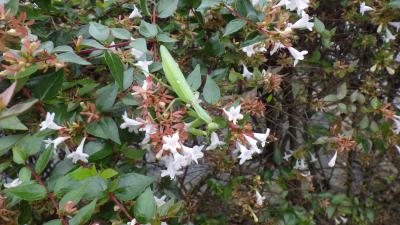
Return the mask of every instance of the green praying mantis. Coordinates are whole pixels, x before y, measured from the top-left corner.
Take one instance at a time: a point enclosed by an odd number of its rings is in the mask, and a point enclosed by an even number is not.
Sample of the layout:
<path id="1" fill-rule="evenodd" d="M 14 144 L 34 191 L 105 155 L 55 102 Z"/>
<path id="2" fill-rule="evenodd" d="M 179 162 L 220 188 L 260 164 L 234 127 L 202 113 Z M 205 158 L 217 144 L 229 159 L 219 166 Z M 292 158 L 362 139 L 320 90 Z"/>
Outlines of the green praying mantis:
<path id="1" fill-rule="evenodd" d="M 160 50 L 162 61 L 162 66 L 166 77 L 173 90 L 183 102 L 191 105 L 194 109 L 199 119 L 192 122 L 189 128 L 194 128 L 199 126 L 205 123 L 207 124 L 207 130 L 211 131 L 218 129 L 218 124 L 214 123 L 210 115 L 200 105 L 198 100 L 191 89 L 178 65 L 166 47 L 162 45 L 160 48 Z"/>

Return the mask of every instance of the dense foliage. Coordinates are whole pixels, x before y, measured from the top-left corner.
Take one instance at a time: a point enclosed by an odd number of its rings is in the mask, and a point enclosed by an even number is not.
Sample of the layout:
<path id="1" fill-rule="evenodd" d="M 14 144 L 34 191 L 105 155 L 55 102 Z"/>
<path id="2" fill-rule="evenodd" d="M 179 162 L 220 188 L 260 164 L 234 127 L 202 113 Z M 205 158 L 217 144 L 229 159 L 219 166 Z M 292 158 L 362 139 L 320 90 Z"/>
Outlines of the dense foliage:
<path id="1" fill-rule="evenodd" d="M 0 153 L 1 188 L 0 197 L 0 224 L 114 224 L 149 224 L 153 225 L 198 224 L 397 224 L 400 219 L 400 112 L 400 56 L 399 52 L 400 0 L 145 0 L 42 0 L 32 1 L 0 0 Z"/>

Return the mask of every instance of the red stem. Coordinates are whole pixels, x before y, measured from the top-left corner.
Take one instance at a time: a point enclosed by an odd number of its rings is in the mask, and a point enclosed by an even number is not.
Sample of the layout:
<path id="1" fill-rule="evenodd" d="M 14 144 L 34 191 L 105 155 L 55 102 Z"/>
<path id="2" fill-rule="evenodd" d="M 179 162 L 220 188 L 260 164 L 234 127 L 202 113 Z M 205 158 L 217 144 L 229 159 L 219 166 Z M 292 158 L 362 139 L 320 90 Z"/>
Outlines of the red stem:
<path id="1" fill-rule="evenodd" d="M 130 221 L 134 219 L 133 218 L 129 213 L 125 207 L 118 201 L 114 194 L 110 192 L 109 195 L 109 196 L 113 202 L 117 205 Z"/>
<path id="2" fill-rule="evenodd" d="M 156 38 L 152 44 L 153 56 L 153 61 L 156 62 L 158 61 L 158 54 L 157 47 L 157 43 Z M 157 13 L 155 5 L 153 8 L 152 16 L 151 21 L 152 19 L 152 24 L 156 24 L 157 17 Z"/>
<path id="3" fill-rule="evenodd" d="M 48 189 L 44 182 L 41 178 L 34 170 L 30 164 L 26 165 L 26 166 L 31 172 L 35 179 L 40 185 L 44 187 L 48 196 L 57 212 L 57 214 L 63 225 L 68 225 L 68 223 L 65 219 L 63 215 L 60 214 L 59 208 L 57 202 L 55 201 L 54 194 L 48 190 Z"/>

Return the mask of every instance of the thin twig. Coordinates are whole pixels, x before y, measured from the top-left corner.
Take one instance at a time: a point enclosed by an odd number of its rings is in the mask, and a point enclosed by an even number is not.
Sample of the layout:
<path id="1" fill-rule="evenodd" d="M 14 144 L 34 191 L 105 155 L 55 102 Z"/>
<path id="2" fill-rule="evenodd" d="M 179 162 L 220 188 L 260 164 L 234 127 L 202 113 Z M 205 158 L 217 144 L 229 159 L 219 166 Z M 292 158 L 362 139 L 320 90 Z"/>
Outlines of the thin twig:
<path id="1" fill-rule="evenodd" d="M 118 201 L 114 194 L 110 192 L 109 195 L 109 196 L 113 202 L 117 205 L 130 221 L 134 219 L 133 218 L 129 213 L 125 207 Z"/>
<path id="2" fill-rule="evenodd" d="M 50 192 L 42 179 L 35 171 L 32 167 L 31 165 L 27 164 L 26 166 L 31 172 L 35 179 L 40 185 L 44 187 L 47 194 L 49 198 L 53 205 L 53 206 L 56 210 L 57 214 L 63 225 L 68 225 L 68 222 L 67 222 L 62 214 L 60 214 L 60 211 L 57 202 L 55 201 L 54 194 L 51 192 Z"/>

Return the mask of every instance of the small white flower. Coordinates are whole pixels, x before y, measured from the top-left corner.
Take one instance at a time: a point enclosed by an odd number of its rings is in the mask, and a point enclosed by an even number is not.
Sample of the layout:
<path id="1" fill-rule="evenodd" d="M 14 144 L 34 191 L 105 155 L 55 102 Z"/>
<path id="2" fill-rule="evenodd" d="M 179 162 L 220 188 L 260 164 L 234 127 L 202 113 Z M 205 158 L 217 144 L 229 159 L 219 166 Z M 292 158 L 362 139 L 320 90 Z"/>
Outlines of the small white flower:
<path id="1" fill-rule="evenodd" d="M 398 153 L 399 155 L 400 153 L 400 146 L 399 145 L 395 145 L 396 149 Z"/>
<path id="2" fill-rule="evenodd" d="M 233 122 L 235 125 L 239 119 L 240 120 L 243 119 L 243 115 L 240 113 L 241 105 L 236 106 L 238 107 L 234 107 L 232 106 L 229 110 L 228 112 L 225 108 L 223 110 L 226 115 L 228 116 L 228 120 L 230 121 L 234 121 Z"/>
<path id="3" fill-rule="evenodd" d="M 396 28 L 396 32 L 399 32 L 400 28 L 400 22 L 389 22 L 389 25 L 394 26 L 392 27 Z"/>
<path id="4" fill-rule="evenodd" d="M 274 45 L 273 49 L 270 51 L 270 55 L 272 55 L 278 51 L 279 49 L 284 48 L 286 47 L 280 42 L 275 42 Z"/>
<path id="5" fill-rule="evenodd" d="M 386 33 L 384 37 L 383 38 L 385 42 L 390 42 L 391 40 L 395 40 L 396 38 L 396 36 L 392 34 L 390 30 L 387 28 L 386 29 Z"/>
<path id="6" fill-rule="evenodd" d="M 257 189 L 256 191 L 256 204 L 260 206 L 262 206 L 266 197 L 262 196 L 258 191 Z"/>
<path id="7" fill-rule="evenodd" d="M 131 221 L 126 224 L 128 225 L 136 225 L 137 223 L 137 221 L 138 220 L 135 219 L 131 220 Z"/>
<path id="8" fill-rule="evenodd" d="M 18 186 L 23 183 L 22 182 L 19 178 L 17 178 L 10 183 L 4 183 L 4 187 L 7 188 L 13 188 Z"/>
<path id="9" fill-rule="evenodd" d="M 289 161 L 290 157 L 292 157 L 292 153 L 294 152 L 290 151 L 290 153 L 286 152 L 284 152 L 284 157 L 282 158 L 286 161 Z"/>
<path id="10" fill-rule="evenodd" d="M 129 132 L 133 132 L 138 133 L 138 129 L 143 125 L 143 122 L 137 120 L 131 119 L 128 116 L 126 110 L 122 116 L 122 117 L 124 121 L 120 126 L 121 129 L 126 129 L 127 127 Z"/>
<path id="11" fill-rule="evenodd" d="M 278 4 L 273 7 L 274 8 L 282 6 L 283 6 L 287 7 L 285 8 L 291 11 L 297 10 L 297 13 L 300 15 L 304 10 L 305 9 L 309 7 L 308 2 L 309 4 L 309 0 L 281 0 Z"/>
<path id="12" fill-rule="evenodd" d="M 242 48 L 242 51 L 246 53 L 247 57 L 251 57 L 252 55 L 256 54 L 256 52 L 254 48 L 256 44 L 253 44 Z"/>
<path id="13" fill-rule="evenodd" d="M 198 163 L 198 159 L 203 158 L 204 156 L 204 152 L 203 154 L 202 150 L 204 147 L 204 145 L 198 146 L 196 145 L 192 147 L 194 148 L 187 147 L 183 145 L 182 146 L 183 154 L 187 159 L 189 165 L 193 160 L 197 165 Z"/>
<path id="14" fill-rule="evenodd" d="M 400 132 L 400 116 L 395 115 L 393 121 L 394 121 L 395 129 L 394 127 L 393 131 L 395 134 L 399 134 Z"/>
<path id="15" fill-rule="evenodd" d="M 291 54 L 295 60 L 294 62 L 294 66 L 296 66 L 299 60 L 304 60 L 304 55 L 308 54 L 308 51 L 303 51 L 299 52 L 299 51 L 292 47 L 289 47 L 288 49 Z"/>
<path id="16" fill-rule="evenodd" d="M 244 77 L 248 80 L 252 78 L 253 74 L 253 73 L 249 71 L 245 64 L 241 65 L 243 66 L 243 75 L 242 73 L 243 77 Z"/>
<path id="17" fill-rule="evenodd" d="M 80 160 L 81 161 L 87 163 L 89 155 L 85 153 L 83 153 L 83 149 L 86 138 L 87 137 L 84 137 L 79 145 L 76 150 L 76 151 L 71 153 L 67 155 L 67 158 L 71 158 L 73 163 L 75 163 Z"/>
<path id="18" fill-rule="evenodd" d="M 136 6 L 137 5 L 134 5 L 134 9 L 133 10 L 129 16 L 128 18 L 130 19 L 135 18 L 141 18 L 142 16 L 139 10 Z"/>
<path id="19" fill-rule="evenodd" d="M 155 196 L 154 197 L 154 198 L 156 202 L 157 207 L 159 207 L 165 204 L 166 202 L 165 200 L 167 196 L 165 195 L 164 195 L 160 198 L 159 198 Z"/>
<path id="20" fill-rule="evenodd" d="M 304 13 L 303 12 L 302 18 L 297 21 L 292 25 L 293 24 L 289 24 L 289 27 L 292 29 L 301 29 L 306 28 L 310 31 L 312 31 L 314 24 L 315 23 L 309 22 L 310 18 L 308 14 Z"/>
<path id="21" fill-rule="evenodd" d="M 213 150 L 217 148 L 217 147 L 225 144 L 225 142 L 219 140 L 219 139 L 218 135 L 214 132 L 212 132 L 211 135 L 211 144 L 205 149 L 208 150 Z"/>
<path id="22" fill-rule="evenodd" d="M 259 0 L 251 0 L 253 6 L 255 7 L 259 5 Z"/>
<path id="23" fill-rule="evenodd" d="M 138 67 L 142 70 L 146 77 L 149 75 L 149 66 L 154 62 L 152 61 L 138 61 L 138 62 L 134 64 L 134 65 Z"/>
<path id="24" fill-rule="evenodd" d="M 360 10 L 359 8 L 360 14 L 364 15 L 365 12 L 369 11 L 373 11 L 375 10 L 371 7 L 366 5 L 365 2 L 362 2 L 360 5 Z"/>
<path id="25" fill-rule="evenodd" d="M 181 171 L 182 166 L 178 163 L 176 163 L 175 159 L 171 156 L 167 156 L 169 157 L 165 157 L 164 160 L 165 166 L 168 168 L 165 170 L 161 170 L 161 177 L 169 176 L 172 180 L 173 179 L 177 176 L 183 174 L 183 171 Z"/>
<path id="26" fill-rule="evenodd" d="M 315 153 L 313 153 L 309 152 L 310 156 L 311 157 L 310 162 L 313 163 L 317 161 L 317 159 L 315 155 Z"/>
<path id="27" fill-rule="evenodd" d="M 134 48 L 131 48 L 131 56 L 132 54 L 135 58 L 136 59 L 140 59 L 145 53 L 145 52 L 138 50 Z"/>
<path id="28" fill-rule="evenodd" d="M 53 144 L 54 145 L 54 149 L 56 149 L 58 145 L 62 143 L 66 140 L 70 138 L 69 136 L 62 137 L 61 135 L 61 137 L 57 137 L 57 138 L 53 140 L 49 139 L 44 140 L 45 144 L 45 148 L 47 148 L 51 145 Z"/>
<path id="29" fill-rule="evenodd" d="M 157 130 L 154 124 L 153 124 L 149 122 L 144 121 L 145 125 L 145 126 L 139 129 L 139 131 L 143 131 L 145 132 L 145 136 L 141 143 L 142 145 L 147 144 L 150 140 L 150 135 L 151 135 L 157 132 Z"/>
<path id="30" fill-rule="evenodd" d="M 177 132 L 175 132 L 172 136 L 168 135 L 163 137 L 162 140 L 163 140 L 163 144 L 162 149 L 164 150 L 168 150 L 172 152 L 173 154 L 177 153 L 177 149 L 180 148 L 181 148 L 181 144 L 179 142 L 179 133 Z"/>
<path id="31" fill-rule="evenodd" d="M 241 165 L 246 161 L 250 159 L 252 159 L 253 151 L 252 151 L 248 149 L 240 143 L 238 142 L 236 142 L 237 148 L 239 149 L 240 153 L 241 154 L 237 157 L 240 159 L 239 164 Z"/>
<path id="32" fill-rule="evenodd" d="M 117 47 L 112 47 L 108 49 L 115 53 L 117 51 L 116 48 Z M 115 44 L 115 43 L 113 40 L 110 44 L 110 46 L 114 46 Z"/>
<path id="33" fill-rule="evenodd" d="M 265 147 L 266 142 L 267 144 L 267 139 L 270 133 L 270 129 L 268 127 L 265 133 L 253 133 L 254 137 L 259 141 L 261 142 L 261 146 L 264 147 Z"/>
<path id="34" fill-rule="evenodd" d="M 328 163 L 329 168 L 330 167 L 334 167 L 336 162 L 337 156 L 337 152 L 336 150 L 334 155 Z"/>
<path id="35" fill-rule="evenodd" d="M 47 112 L 45 120 L 40 123 L 40 131 L 47 129 L 58 130 L 65 128 L 58 125 L 54 122 L 55 114 L 56 113 L 53 113 Z"/>
<path id="36" fill-rule="evenodd" d="M 246 140 L 250 145 L 251 146 L 257 146 L 257 140 L 247 135 L 244 135 L 244 136 Z"/>
<path id="37" fill-rule="evenodd" d="M 300 158 L 302 159 L 298 159 L 297 158 L 296 163 L 294 167 L 294 169 L 302 170 L 306 170 L 308 167 L 306 163 L 304 158 Z"/>

